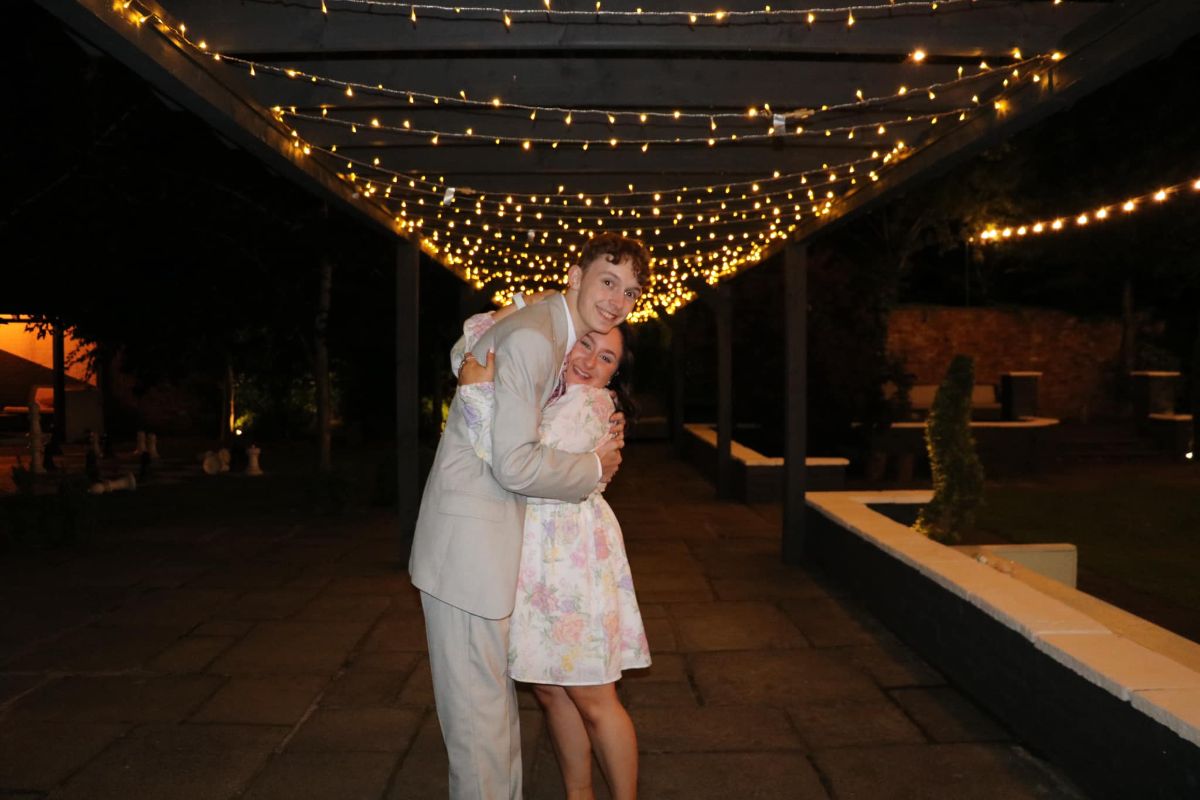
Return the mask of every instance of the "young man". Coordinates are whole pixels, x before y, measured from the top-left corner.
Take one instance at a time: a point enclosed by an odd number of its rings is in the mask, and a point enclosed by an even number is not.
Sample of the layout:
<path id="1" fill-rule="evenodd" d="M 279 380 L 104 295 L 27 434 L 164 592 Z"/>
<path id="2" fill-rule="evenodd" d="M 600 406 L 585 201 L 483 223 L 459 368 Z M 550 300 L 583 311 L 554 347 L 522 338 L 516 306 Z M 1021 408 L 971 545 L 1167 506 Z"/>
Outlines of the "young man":
<path id="1" fill-rule="evenodd" d="M 530 306 L 497 323 L 478 341 L 473 354 L 482 363 L 489 351 L 495 351 L 495 406 L 491 468 L 474 454 L 459 401 L 453 402 L 422 499 L 409 566 L 413 584 L 421 591 L 437 710 L 450 761 L 450 796 L 455 800 L 488 800 L 521 797 L 522 764 L 515 688 L 506 675 L 509 618 L 514 606 L 526 496 L 578 502 L 613 476 L 620 463 L 620 439 L 603 444 L 595 453 L 571 454 L 540 445 L 538 431 L 541 412 L 558 385 L 565 356 L 577 338 L 594 331 L 607 332 L 626 319 L 649 279 L 649 257 L 642 243 L 613 234 L 600 234 L 584 245 L 577 265 L 569 269 L 567 293 Z"/>

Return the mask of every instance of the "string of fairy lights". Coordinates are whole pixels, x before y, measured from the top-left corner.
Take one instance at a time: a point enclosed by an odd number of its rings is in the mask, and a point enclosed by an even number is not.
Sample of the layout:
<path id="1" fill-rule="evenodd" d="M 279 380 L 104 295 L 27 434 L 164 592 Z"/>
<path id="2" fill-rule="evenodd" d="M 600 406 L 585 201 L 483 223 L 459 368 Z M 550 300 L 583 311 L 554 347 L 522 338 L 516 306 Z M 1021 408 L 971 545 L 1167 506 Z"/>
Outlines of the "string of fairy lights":
<path id="1" fill-rule="evenodd" d="M 252 78 L 261 72 L 269 76 L 284 77 L 338 90 L 349 99 L 364 95 L 403 100 L 410 106 L 438 106 L 478 111 L 527 113 L 531 122 L 554 114 L 567 127 L 577 120 L 581 122 L 593 119 L 611 126 L 626 124 L 642 126 L 658 122 L 699 123 L 716 132 L 718 125 L 732 120 L 754 125 L 765 121 L 771 134 L 787 132 L 787 123 L 808 120 L 830 113 L 865 110 L 913 97 L 925 96 L 932 102 L 941 93 L 959 88 L 966 84 L 1001 75 L 1001 85 L 1007 78 L 982 59 L 976 72 L 968 73 L 963 65 L 958 66 L 956 78 L 911 88 L 901 84 L 894 93 L 867 97 L 858 89 L 854 100 L 789 111 L 772 110 L 770 103 L 752 104 L 744 111 L 628 110 L 588 107 L 573 107 L 510 102 L 496 96 L 486 100 L 470 97 L 464 88 L 455 96 L 348 80 L 292 67 L 284 67 L 238 56 L 215 54 L 218 60 L 244 68 Z M 1011 70 L 1015 79 L 1023 69 L 1062 59 L 1060 52 L 1026 58 L 1015 48 L 1002 70 Z M 919 47 L 907 56 L 911 62 L 919 64 L 927 59 L 927 53 Z M 793 133 L 805 133 L 805 124 L 792 128 Z M 201 39 L 196 49 L 207 50 L 207 44 Z M 326 115 L 331 106 L 321 106 L 321 111 Z M 972 102 L 979 103 L 978 94 L 972 96 Z"/>
<path id="2" fill-rule="evenodd" d="M 673 24 L 693 27 L 699 24 L 720 25 L 739 20 L 759 21 L 800 22 L 809 26 L 831 23 L 852 27 L 861 20 L 893 19 L 905 13 L 933 13 L 941 9 L 952 10 L 976 6 L 978 0 L 891 0 L 887 2 L 826 7 L 777 8 L 765 4 L 761 9 L 728 11 L 720 9 L 692 10 L 682 9 L 660 10 L 638 8 L 630 9 L 604 9 L 601 0 L 596 0 L 594 9 L 561 9 L 553 6 L 552 0 L 542 0 L 542 7 L 524 8 L 416 3 L 393 0 L 320 0 L 320 10 L 327 15 L 332 11 L 368 8 L 373 11 L 392 9 L 400 14 L 406 10 L 414 25 L 422 15 L 432 13 L 454 18 L 483 16 L 501 22 L 508 28 L 521 19 L 531 18 L 541 21 L 595 22 L 652 20 L 659 24 Z M 1053 5 L 1061 5 L 1064 0 L 1052 0 Z"/>
<path id="3" fill-rule="evenodd" d="M 1200 199 L 1200 178 L 1192 178 L 1144 193 L 1061 216 L 1045 217 L 1020 223 L 1007 224 L 991 223 L 969 238 L 969 242 L 986 244 L 1007 242 L 1041 237 L 1045 235 L 1084 228 L 1131 215 L 1144 209 L 1160 206 L 1175 198 L 1188 196 Z"/>
<path id="4" fill-rule="evenodd" d="M 631 319 L 638 321 L 674 311 L 692 299 L 700 286 L 717 282 L 770 255 L 794 233 L 800 221 L 829 215 L 837 202 L 934 139 L 939 123 L 946 129 L 982 113 L 1006 113 L 1012 86 L 1044 81 L 1062 54 L 1056 52 L 1025 57 L 1018 48 L 992 66 L 982 60 L 976 70 L 958 66 L 954 77 L 871 97 L 859 89 L 852 97 L 801 109 L 779 109 L 765 102 L 745 105 L 745 110 L 574 107 L 475 97 L 464 89 L 454 96 L 356 81 L 218 52 L 205 41 L 138 0 L 114 0 L 113 10 L 137 26 L 149 25 L 178 48 L 250 75 L 307 83 L 337 92 L 345 100 L 313 106 L 275 105 L 262 110 L 290 140 L 294 156 L 315 158 L 348 185 L 353 199 L 372 205 L 394 221 L 397 232 L 417 240 L 422 250 L 500 302 L 517 292 L 561 286 L 578 246 L 595 232 L 614 231 L 645 240 L 653 261 L 652 282 Z M 840 140 L 871 148 L 870 154 L 808 169 L 720 183 L 648 189 L 628 182 L 624 190 L 586 191 L 560 184 L 555 191 L 484 191 L 386 164 L 381 156 L 358 158 L 356 149 L 376 146 L 382 136 L 428 146 L 513 146 L 525 152 L 568 149 L 649 151 L 669 147 L 731 147 L 744 143 Z M 811 26 L 831 22 L 835 13 L 883 24 L 897 11 L 935 11 L 941 6 L 976 7 L 976 0 L 828 7 L 753 11 L 599 10 L 599 19 L 622 20 L 642 16 L 673 24 L 718 23 L 755 16 Z M 418 13 L 503 16 L 506 27 L 531 14 L 557 14 L 572 22 L 582 12 L 556 9 L 513 9 L 372 2 L 371 8 L 409 10 L 415 25 Z M 420 121 L 431 109 L 468 115 L 460 128 Z M 367 5 L 357 0 L 323 0 L 325 14 Z M 344 152 L 328 141 L 332 132 L 350 133 Z M 918 46 L 906 58 L 915 65 L 926 61 L 928 54 Z M 381 98 L 397 104 L 384 108 L 362 105 L 365 100 Z M 535 131 L 513 131 L 517 114 Z M 914 98 L 935 104 L 928 111 L 913 107 Z M 370 134 L 361 145 L 353 145 L 359 131 Z"/>

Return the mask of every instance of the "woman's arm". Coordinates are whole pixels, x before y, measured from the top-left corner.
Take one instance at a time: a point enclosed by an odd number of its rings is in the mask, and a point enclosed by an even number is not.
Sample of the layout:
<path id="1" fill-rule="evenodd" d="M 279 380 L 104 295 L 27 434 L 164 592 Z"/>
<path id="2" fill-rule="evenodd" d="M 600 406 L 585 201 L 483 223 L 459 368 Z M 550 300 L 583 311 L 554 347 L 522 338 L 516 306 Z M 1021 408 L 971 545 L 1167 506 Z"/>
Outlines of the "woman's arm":
<path id="1" fill-rule="evenodd" d="M 470 316 L 464 323 L 463 334 L 453 345 L 450 358 L 452 373 L 458 374 L 463 364 L 465 354 L 473 350 L 476 343 L 493 325 L 528 304 L 541 302 L 558 294 L 553 289 L 541 292 L 514 296 L 514 302 L 499 309 Z"/>

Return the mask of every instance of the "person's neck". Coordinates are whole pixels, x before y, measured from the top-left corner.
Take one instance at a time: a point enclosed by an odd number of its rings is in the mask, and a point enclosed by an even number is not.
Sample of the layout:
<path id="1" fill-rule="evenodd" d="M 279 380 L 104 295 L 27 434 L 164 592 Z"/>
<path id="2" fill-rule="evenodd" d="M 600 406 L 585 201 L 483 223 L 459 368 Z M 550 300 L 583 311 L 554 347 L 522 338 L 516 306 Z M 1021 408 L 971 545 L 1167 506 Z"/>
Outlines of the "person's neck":
<path id="1" fill-rule="evenodd" d="M 576 338 L 581 338 L 593 331 L 586 327 L 578 308 L 579 292 L 575 290 L 568 289 L 564 295 L 568 311 L 571 316 Z"/>

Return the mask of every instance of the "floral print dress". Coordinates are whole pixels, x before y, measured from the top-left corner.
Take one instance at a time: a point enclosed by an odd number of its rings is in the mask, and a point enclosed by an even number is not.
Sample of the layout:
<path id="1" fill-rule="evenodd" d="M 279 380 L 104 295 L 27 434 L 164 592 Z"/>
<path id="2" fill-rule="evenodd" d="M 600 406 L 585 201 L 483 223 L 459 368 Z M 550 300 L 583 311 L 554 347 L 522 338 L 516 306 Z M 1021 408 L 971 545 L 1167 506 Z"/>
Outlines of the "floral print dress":
<path id="1" fill-rule="evenodd" d="M 598 489 L 579 504 L 531 497 L 527 500 L 520 570 L 509 636 L 508 670 L 511 677 L 522 682 L 564 685 L 600 685 L 618 680 L 622 670 L 647 667 L 652 662 L 618 520 Z M 543 410 L 539 431 L 541 443 L 563 451 L 580 453 L 593 451 L 608 434 L 608 421 L 615 408 L 608 390 L 573 383 Z M 490 461 L 494 384 L 482 383 L 458 387 L 473 444 L 481 458 Z M 465 326 L 468 346 L 488 327 L 473 317 Z"/>

